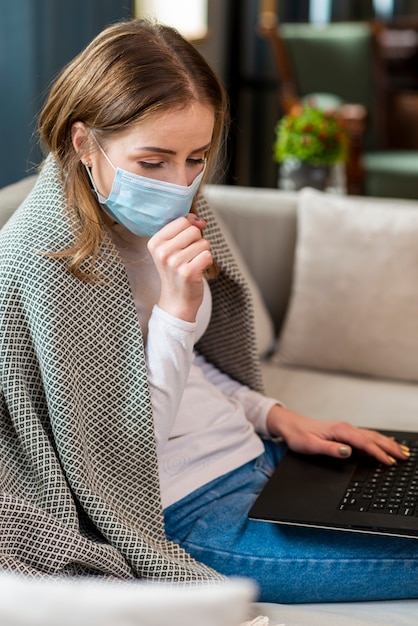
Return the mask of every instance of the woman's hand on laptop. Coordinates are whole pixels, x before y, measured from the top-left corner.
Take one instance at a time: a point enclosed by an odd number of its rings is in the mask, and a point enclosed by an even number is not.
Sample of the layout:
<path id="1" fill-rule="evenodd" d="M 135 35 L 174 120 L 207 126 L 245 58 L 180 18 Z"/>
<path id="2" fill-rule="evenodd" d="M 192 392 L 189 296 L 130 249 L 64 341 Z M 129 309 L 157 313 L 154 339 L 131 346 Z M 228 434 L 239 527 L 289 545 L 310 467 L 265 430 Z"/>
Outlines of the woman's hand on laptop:
<path id="1" fill-rule="evenodd" d="M 390 465 L 409 457 L 409 450 L 392 439 L 376 431 L 356 427 L 346 422 L 317 420 L 306 417 L 291 411 L 280 405 L 274 405 L 267 416 L 267 427 L 271 435 L 275 437 L 280 436 L 285 440 L 290 449 L 296 452 L 307 454 L 322 454 L 339 458 L 346 458 L 351 455 L 353 447 L 363 451 L 385 464 Z"/>

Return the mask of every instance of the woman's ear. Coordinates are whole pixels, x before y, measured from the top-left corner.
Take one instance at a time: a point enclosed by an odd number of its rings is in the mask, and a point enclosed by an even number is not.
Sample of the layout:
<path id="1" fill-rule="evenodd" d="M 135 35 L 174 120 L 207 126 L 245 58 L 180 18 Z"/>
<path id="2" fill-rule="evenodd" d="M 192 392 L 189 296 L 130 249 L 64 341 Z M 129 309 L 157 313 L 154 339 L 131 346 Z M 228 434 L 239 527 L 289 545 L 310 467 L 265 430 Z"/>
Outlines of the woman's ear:
<path id="1" fill-rule="evenodd" d="M 75 121 L 72 126 L 71 133 L 73 146 L 78 155 L 79 155 L 80 159 L 85 165 L 90 166 L 90 142 L 89 131 L 87 127 L 84 123 L 80 121 Z"/>

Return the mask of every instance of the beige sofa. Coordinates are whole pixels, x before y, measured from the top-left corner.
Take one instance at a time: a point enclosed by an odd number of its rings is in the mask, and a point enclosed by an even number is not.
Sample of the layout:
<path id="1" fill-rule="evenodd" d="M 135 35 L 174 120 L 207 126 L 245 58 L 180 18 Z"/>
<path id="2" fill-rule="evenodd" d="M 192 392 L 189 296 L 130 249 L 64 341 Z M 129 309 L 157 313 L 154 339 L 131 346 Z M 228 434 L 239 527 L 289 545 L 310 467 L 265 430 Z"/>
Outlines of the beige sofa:
<path id="1" fill-rule="evenodd" d="M 358 425 L 415 430 L 418 425 L 418 202 L 333 196 L 310 190 L 295 193 L 276 190 L 213 185 L 206 188 L 206 195 L 227 228 L 240 260 L 252 283 L 259 331 L 259 347 L 267 393 L 279 398 L 290 408 L 313 417 L 348 420 Z M 273 344 L 274 355 L 265 359 Z"/>
<path id="2" fill-rule="evenodd" d="M 418 202 L 339 197 L 308 190 L 297 193 L 208 184 L 205 193 L 224 225 L 229 240 L 250 283 L 254 301 L 258 343 L 267 393 L 280 399 L 289 407 L 307 415 L 329 419 L 343 419 L 364 426 L 398 429 L 416 429 L 418 423 Z M 291 626 L 309 626 L 329 624 L 335 626 L 371 624 L 390 625 L 416 624 L 418 612 L 418 600 L 389 602 L 290 606 L 276 605 L 256 605 L 254 611 L 270 616 L 272 624 Z M 0 228 L 34 184 L 34 176 L 0 191 Z"/>

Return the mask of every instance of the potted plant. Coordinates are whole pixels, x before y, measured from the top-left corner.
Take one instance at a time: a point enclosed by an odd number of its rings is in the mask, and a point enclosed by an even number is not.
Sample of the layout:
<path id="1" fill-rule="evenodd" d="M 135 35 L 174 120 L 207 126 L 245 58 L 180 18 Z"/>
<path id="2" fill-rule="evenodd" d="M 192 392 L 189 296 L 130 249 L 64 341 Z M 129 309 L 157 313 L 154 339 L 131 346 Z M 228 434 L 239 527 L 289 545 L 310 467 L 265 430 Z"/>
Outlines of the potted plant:
<path id="1" fill-rule="evenodd" d="M 296 190 L 308 185 L 323 190 L 331 190 L 343 192 L 345 188 L 344 169 L 343 165 L 347 158 L 348 138 L 343 126 L 336 112 L 319 108 L 307 104 L 294 106 L 290 113 L 284 116 L 276 126 L 276 139 L 274 145 L 274 160 L 280 164 L 279 183 L 280 188 Z"/>

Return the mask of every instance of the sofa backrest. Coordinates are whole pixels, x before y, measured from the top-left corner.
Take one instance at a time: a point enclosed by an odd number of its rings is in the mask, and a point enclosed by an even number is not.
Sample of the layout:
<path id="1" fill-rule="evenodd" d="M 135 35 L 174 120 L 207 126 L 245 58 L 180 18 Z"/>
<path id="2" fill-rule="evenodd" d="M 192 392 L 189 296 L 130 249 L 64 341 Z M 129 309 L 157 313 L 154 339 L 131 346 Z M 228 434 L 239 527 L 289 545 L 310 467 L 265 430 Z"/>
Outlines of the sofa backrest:
<path id="1" fill-rule="evenodd" d="M 297 193 L 275 189 L 257 188 L 223 185 L 205 185 L 204 194 L 215 211 L 221 218 L 240 250 L 249 271 L 259 288 L 277 331 L 279 330 L 285 315 L 291 288 L 296 238 L 296 225 Z"/>

